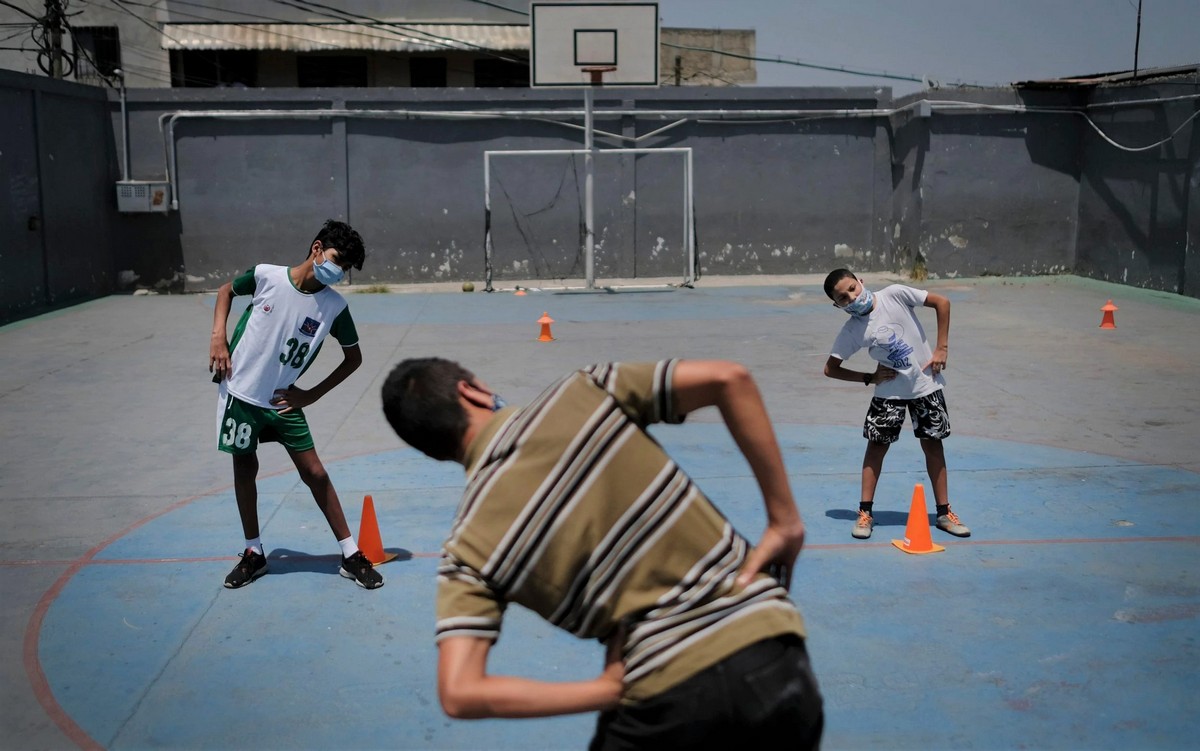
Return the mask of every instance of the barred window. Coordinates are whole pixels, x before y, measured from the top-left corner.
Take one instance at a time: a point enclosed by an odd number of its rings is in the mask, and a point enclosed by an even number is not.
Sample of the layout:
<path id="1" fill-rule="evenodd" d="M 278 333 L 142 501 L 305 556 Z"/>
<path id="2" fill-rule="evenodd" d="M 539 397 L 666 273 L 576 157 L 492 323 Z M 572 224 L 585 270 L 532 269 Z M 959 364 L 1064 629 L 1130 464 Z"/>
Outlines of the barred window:
<path id="1" fill-rule="evenodd" d="M 72 27 L 72 34 L 74 46 L 76 79 L 80 82 L 100 85 L 113 76 L 114 71 L 121 67 L 121 53 L 118 28 L 114 26 L 95 26 L 93 27 Z"/>

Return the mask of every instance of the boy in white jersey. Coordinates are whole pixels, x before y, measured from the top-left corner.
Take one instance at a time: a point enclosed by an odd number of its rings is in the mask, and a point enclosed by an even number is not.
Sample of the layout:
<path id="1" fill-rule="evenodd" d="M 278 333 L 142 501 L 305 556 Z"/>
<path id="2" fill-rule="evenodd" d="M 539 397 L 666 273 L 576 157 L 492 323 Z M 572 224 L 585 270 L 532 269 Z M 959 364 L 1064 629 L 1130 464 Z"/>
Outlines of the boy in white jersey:
<path id="1" fill-rule="evenodd" d="M 970 531 L 949 507 L 947 471 L 942 440 L 950 434 L 948 410 L 943 392 L 945 383 L 942 373 L 947 367 L 950 301 L 943 296 L 897 283 L 872 294 L 852 272 L 843 268 L 829 272 L 823 287 L 835 306 L 852 316 L 841 329 L 823 370 L 826 377 L 876 386 L 864 424 L 864 437 L 868 441 L 862 467 L 861 500 L 852 536 L 859 539 L 870 538 L 873 527 L 873 503 L 877 482 L 889 445 L 898 440 L 906 409 L 925 455 L 927 470 L 935 497 L 938 528 L 958 537 L 969 537 Z M 936 310 L 937 342 L 932 351 L 914 309 L 918 304 Z M 877 364 L 874 372 L 857 372 L 843 367 L 843 362 L 863 347 Z"/>
<path id="2" fill-rule="evenodd" d="M 226 588 L 241 588 L 267 572 L 267 561 L 261 541 L 257 505 L 258 442 L 277 441 L 284 445 L 341 547 L 342 558 L 339 573 L 369 590 L 383 586 L 383 579 L 355 544 L 334 486 L 318 456 L 302 408 L 313 403 L 343 381 L 362 364 L 357 332 L 345 300 L 333 287 L 351 267 L 361 270 L 366 253 L 359 233 L 344 223 L 329 219 L 313 241 L 305 261 L 294 267 L 260 264 L 218 289 L 208 365 L 220 385 L 217 415 L 218 449 L 233 455 L 235 495 L 246 542 L 239 563 L 223 582 Z M 343 362 L 319 383 L 307 390 L 294 384 L 314 360 L 329 333 L 342 345 Z M 227 322 L 234 295 L 254 295 L 239 321 L 229 344 L 225 342 Z"/>

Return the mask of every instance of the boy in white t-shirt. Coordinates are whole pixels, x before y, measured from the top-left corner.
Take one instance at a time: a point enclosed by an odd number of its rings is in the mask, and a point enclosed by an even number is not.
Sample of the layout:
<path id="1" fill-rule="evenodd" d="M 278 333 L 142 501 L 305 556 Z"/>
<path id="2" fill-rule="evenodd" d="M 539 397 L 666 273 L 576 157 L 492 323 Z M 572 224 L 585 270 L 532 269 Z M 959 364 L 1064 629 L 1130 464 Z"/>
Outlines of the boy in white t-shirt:
<path id="1" fill-rule="evenodd" d="M 920 439 L 936 504 L 937 527 L 955 536 L 969 537 L 970 531 L 950 508 L 946 465 L 942 442 L 950 433 L 948 410 L 943 391 L 947 358 L 950 303 L 944 296 L 896 283 L 872 294 L 852 272 L 843 268 L 830 272 L 823 287 L 835 306 L 852 316 L 840 330 L 824 368 L 826 377 L 876 386 L 864 424 L 864 436 L 868 441 L 862 468 L 861 501 L 852 536 L 861 539 L 870 538 L 873 527 L 873 500 L 878 479 L 888 447 L 899 438 L 906 410 L 910 415 L 915 435 Z M 937 344 L 932 351 L 914 309 L 918 305 L 936 310 Z M 843 367 L 843 363 L 863 347 L 877 364 L 874 372 L 857 372 Z"/>
<path id="2" fill-rule="evenodd" d="M 258 444 L 262 441 L 282 442 L 339 543 L 342 555 L 339 573 L 369 590 L 383 586 L 383 579 L 355 543 L 334 486 L 317 454 L 302 408 L 317 401 L 355 371 L 363 362 L 357 332 L 345 299 L 333 287 L 351 267 L 361 270 L 366 255 L 361 236 L 346 223 L 328 220 L 311 244 L 306 260 L 296 267 L 259 264 L 218 289 L 210 349 L 210 370 L 220 385 L 217 415 L 218 449 L 233 455 L 235 494 L 245 538 L 241 560 L 224 581 L 227 588 L 241 588 L 267 572 L 267 563 L 260 535 L 257 502 Z M 330 334 L 342 345 L 343 361 L 319 383 L 307 390 L 294 385 L 316 357 L 326 336 Z M 227 322 L 234 295 L 254 295 L 251 303 L 238 321 L 230 344 L 225 342 Z"/>

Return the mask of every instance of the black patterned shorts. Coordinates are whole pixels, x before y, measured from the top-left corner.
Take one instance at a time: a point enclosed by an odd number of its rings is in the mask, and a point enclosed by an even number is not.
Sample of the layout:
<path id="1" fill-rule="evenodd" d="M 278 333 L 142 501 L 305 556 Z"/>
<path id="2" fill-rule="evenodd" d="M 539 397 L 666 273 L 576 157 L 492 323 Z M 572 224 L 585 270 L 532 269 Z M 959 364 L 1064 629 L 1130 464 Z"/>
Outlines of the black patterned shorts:
<path id="1" fill-rule="evenodd" d="M 885 399 L 878 397 L 872 398 L 864 424 L 863 436 L 869 441 L 888 444 L 898 441 L 906 410 L 911 417 L 914 433 L 920 439 L 943 439 L 951 434 L 947 405 L 942 389 L 916 399 Z"/>

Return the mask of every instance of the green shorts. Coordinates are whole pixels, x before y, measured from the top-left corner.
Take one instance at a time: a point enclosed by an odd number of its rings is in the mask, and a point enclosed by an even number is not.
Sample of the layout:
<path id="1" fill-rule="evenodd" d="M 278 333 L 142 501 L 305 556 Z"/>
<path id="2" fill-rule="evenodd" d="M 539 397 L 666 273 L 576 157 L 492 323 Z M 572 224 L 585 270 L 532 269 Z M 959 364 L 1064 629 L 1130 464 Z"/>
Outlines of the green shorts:
<path id="1" fill-rule="evenodd" d="M 218 406 L 217 419 L 217 431 L 218 447 L 221 451 L 237 455 L 255 453 L 260 442 L 281 442 L 289 451 L 296 452 L 306 451 L 315 448 L 308 423 L 301 409 L 295 409 L 283 415 L 278 410 L 259 407 L 245 402 L 232 395 L 227 394 Z"/>

